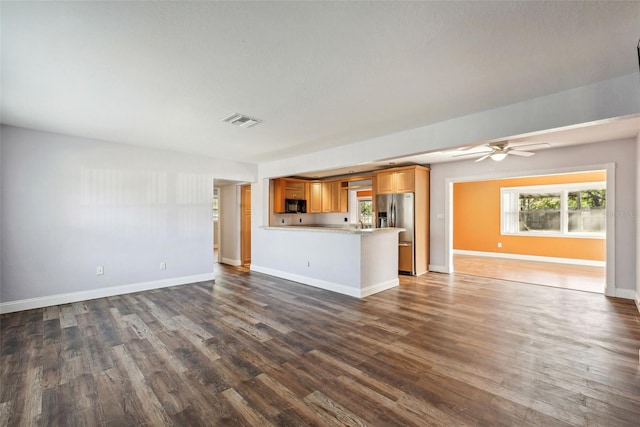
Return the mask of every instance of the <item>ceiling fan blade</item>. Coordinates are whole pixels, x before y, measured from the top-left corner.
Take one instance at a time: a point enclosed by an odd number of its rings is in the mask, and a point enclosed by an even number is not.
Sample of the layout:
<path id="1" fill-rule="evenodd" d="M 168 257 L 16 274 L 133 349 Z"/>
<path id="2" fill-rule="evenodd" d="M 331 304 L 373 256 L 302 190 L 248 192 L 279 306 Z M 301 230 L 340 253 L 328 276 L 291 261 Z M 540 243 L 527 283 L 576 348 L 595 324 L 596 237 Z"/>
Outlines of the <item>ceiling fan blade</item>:
<path id="1" fill-rule="evenodd" d="M 520 145 L 513 145 L 512 148 L 514 149 L 518 149 L 526 147 L 533 147 L 537 146 L 542 147 L 551 147 L 551 144 L 549 143 L 544 142 L 542 143 L 535 143 Z"/>
<path id="2" fill-rule="evenodd" d="M 480 144 L 475 144 L 462 147 L 458 148 L 458 151 L 466 151 L 474 149 L 480 147 L 487 146 L 488 148 L 489 144 L 485 143 L 478 143 Z"/>
<path id="3" fill-rule="evenodd" d="M 509 155 L 513 155 L 527 157 L 533 156 L 535 153 L 533 152 L 523 151 L 512 149 L 513 150 L 509 150 L 508 153 Z"/>
<path id="4" fill-rule="evenodd" d="M 484 154 L 489 153 L 489 154 L 493 151 L 483 151 L 481 152 L 472 152 L 461 154 L 454 155 L 451 157 L 460 157 L 467 156 Z"/>
<path id="5" fill-rule="evenodd" d="M 490 152 L 476 160 L 475 161 L 475 162 L 479 162 L 484 160 L 491 156 L 492 153 L 493 155 L 493 151 L 491 152 Z"/>

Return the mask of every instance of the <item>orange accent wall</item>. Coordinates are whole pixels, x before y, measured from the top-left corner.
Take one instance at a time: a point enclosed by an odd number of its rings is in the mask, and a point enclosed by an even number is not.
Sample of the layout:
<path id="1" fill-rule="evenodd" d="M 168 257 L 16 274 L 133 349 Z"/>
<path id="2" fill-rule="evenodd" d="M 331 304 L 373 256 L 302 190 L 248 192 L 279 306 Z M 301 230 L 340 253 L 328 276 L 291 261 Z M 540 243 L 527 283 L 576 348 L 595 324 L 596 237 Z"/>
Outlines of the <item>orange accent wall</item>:
<path id="1" fill-rule="evenodd" d="M 606 171 L 519 178 L 459 183 L 454 183 L 453 206 L 453 249 L 463 250 L 580 259 L 599 261 L 605 261 L 605 239 L 551 237 L 500 235 L 500 188 L 539 185 L 606 181 Z M 502 247 L 498 249 L 498 242 L 502 242 Z"/>

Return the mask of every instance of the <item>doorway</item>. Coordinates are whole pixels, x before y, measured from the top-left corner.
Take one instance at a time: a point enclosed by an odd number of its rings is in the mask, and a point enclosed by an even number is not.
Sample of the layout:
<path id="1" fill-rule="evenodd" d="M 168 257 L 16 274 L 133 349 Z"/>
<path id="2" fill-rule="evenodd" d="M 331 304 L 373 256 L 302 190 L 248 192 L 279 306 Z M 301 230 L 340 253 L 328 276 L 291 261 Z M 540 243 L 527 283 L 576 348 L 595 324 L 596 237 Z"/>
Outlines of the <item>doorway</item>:
<path id="1" fill-rule="evenodd" d="M 450 206 L 449 240 L 451 272 L 590 292 L 605 293 L 607 281 L 607 265 L 610 246 L 606 240 L 613 234 L 606 226 L 606 211 L 613 208 L 613 192 L 607 200 L 607 189 L 614 186 L 607 179 L 608 169 L 524 177 L 461 180 L 449 184 Z"/>
<path id="2" fill-rule="evenodd" d="M 215 181 L 214 186 L 212 204 L 213 230 L 213 260 L 214 264 L 219 263 L 220 257 L 220 245 L 221 241 L 220 237 L 221 233 L 220 218 L 220 189 L 217 187 L 215 187 Z"/>
<path id="3" fill-rule="evenodd" d="M 241 186 L 241 262 L 243 266 L 250 266 L 251 260 L 251 185 L 249 184 Z"/>

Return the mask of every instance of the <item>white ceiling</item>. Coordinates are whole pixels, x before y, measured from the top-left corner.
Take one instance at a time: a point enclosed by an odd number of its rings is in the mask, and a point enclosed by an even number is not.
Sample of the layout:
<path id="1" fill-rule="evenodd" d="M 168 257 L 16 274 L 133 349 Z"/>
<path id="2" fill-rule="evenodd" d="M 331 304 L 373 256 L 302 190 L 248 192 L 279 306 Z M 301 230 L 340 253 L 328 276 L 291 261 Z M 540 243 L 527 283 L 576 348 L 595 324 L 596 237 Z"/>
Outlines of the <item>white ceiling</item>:
<path id="1" fill-rule="evenodd" d="M 267 161 L 350 143 L 516 102 L 638 71 L 636 48 L 640 27 L 640 2 L 261 2 L 2 2 L 2 66 L 2 123 L 34 129 L 252 162 Z M 241 113 L 263 120 L 259 125 L 244 129 L 221 122 L 232 113 Z"/>

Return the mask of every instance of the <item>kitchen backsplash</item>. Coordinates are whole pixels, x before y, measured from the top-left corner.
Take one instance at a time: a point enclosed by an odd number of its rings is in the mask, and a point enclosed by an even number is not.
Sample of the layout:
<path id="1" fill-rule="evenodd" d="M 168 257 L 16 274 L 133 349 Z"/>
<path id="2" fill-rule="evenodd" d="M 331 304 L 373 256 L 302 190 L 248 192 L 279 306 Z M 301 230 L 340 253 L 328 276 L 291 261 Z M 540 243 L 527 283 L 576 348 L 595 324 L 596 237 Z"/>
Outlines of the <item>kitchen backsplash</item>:
<path id="1" fill-rule="evenodd" d="M 326 225 L 346 225 L 350 224 L 349 213 L 320 213 L 316 214 L 273 214 L 271 224 L 275 226 L 288 226 L 321 224 Z"/>

